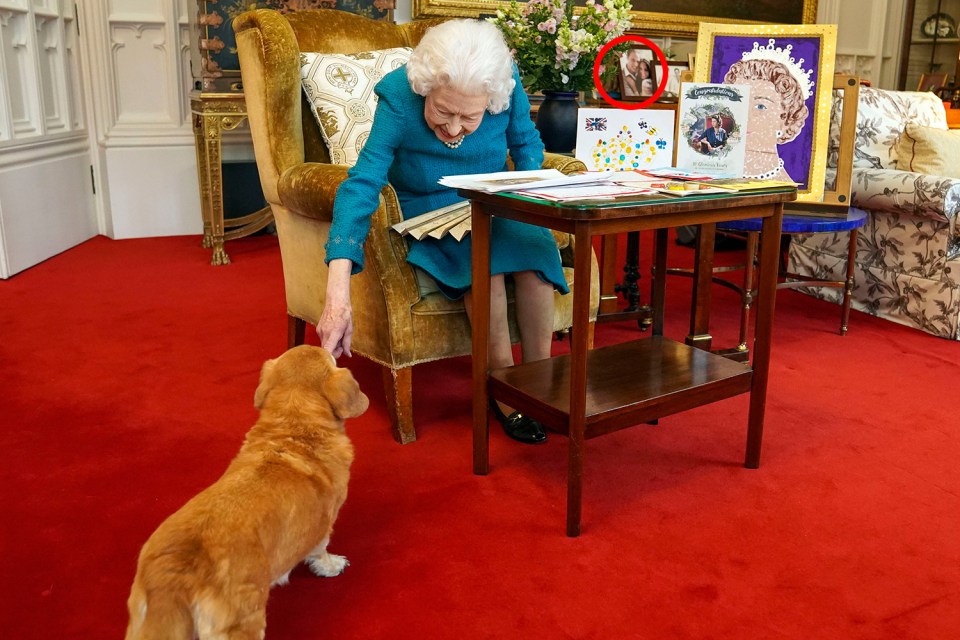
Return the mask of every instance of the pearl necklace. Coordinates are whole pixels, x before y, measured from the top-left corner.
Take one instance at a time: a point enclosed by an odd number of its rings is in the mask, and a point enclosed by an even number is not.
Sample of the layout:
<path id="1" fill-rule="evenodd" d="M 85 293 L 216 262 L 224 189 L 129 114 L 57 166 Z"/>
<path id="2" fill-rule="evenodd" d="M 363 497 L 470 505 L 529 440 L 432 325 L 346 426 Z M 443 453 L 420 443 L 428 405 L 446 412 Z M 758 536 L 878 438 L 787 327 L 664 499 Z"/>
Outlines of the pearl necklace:
<path id="1" fill-rule="evenodd" d="M 764 180 L 771 178 L 781 171 L 784 166 L 784 160 L 780 158 L 777 166 L 773 169 L 769 171 L 756 175 L 751 175 L 745 174 L 744 177 L 749 179 Z"/>
<path id="2" fill-rule="evenodd" d="M 450 149 L 456 149 L 460 147 L 465 137 L 465 133 L 452 142 L 442 141 L 444 145 Z"/>

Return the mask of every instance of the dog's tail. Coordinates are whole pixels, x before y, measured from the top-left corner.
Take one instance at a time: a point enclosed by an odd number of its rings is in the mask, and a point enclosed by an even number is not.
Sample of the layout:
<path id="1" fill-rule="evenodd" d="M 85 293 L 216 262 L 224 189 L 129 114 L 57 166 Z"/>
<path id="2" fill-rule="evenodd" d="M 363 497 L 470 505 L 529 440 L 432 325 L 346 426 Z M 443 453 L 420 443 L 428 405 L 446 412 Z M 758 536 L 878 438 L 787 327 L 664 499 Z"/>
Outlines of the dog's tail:
<path id="1" fill-rule="evenodd" d="M 125 640 L 190 640 L 194 634 L 194 625 L 190 608 L 184 603 L 180 602 L 176 595 L 167 593 L 156 593 L 150 599 L 139 581 L 135 579 L 128 602 L 129 620 Z"/>

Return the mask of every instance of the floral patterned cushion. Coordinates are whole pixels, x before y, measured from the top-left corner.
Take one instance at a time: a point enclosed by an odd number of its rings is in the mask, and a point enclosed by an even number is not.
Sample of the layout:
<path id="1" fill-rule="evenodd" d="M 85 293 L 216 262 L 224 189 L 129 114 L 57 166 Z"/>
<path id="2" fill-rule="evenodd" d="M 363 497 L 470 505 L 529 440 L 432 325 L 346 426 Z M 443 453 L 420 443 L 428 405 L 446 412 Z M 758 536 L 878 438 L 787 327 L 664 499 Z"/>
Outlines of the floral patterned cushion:
<path id="1" fill-rule="evenodd" d="M 337 164 L 354 165 L 371 130 L 377 101 L 373 88 L 384 75 L 406 63 L 413 50 L 409 48 L 394 48 L 351 54 L 313 53 L 301 53 L 301 71 L 302 85 L 329 151 L 331 162 Z"/>
<path id="2" fill-rule="evenodd" d="M 856 149 L 854 167 L 884 169 L 897 169 L 898 158 L 895 151 L 896 144 L 905 127 L 909 123 L 940 129 L 947 129 L 945 109 L 939 97 L 929 92 L 902 92 L 882 90 L 870 87 L 861 87 L 858 108 Z"/>

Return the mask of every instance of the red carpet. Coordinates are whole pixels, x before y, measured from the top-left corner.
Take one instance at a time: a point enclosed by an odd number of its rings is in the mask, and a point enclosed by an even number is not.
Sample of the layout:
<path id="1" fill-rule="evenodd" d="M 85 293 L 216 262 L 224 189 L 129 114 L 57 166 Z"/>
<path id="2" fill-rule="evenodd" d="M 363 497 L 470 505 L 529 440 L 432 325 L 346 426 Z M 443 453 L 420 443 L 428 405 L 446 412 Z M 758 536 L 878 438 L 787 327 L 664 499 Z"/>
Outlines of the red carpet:
<path id="1" fill-rule="evenodd" d="M 348 556 L 352 565 L 338 578 L 322 579 L 298 568 L 289 586 L 273 589 L 269 605 L 268 638 L 363 638 L 956 639 L 960 625 L 960 420 L 957 416 L 960 345 L 854 312 L 847 337 L 838 336 L 839 309 L 793 291 L 779 292 L 762 467 L 743 469 L 747 400 L 737 398 L 587 442 L 583 536 L 572 540 L 564 536 L 566 441 L 556 435 L 543 447 L 523 446 L 492 430 L 490 476 L 471 474 L 469 364 L 465 359 L 419 366 L 414 373 L 418 443 L 401 447 L 390 438 L 378 368 L 357 357 L 347 362 L 372 400 L 369 413 L 347 425 L 358 451 L 350 490 L 330 550 Z M 240 239 L 228 246 L 233 265 L 215 268 L 195 237 L 120 241 L 97 238 L 0 284 L 0 348 L 2 439 L 2 637 L 17 639 L 122 638 L 127 596 L 140 546 L 164 518 L 220 475 L 255 419 L 252 399 L 260 364 L 282 352 L 286 329 L 280 263 L 274 237 Z M 726 346 L 736 337 L 736 301 L 732 292 L 714 288 L 716 340 Z M 689 282 L 670 279 L 667 335 L 681 337 L 687 324 Z M 635 324 L 598 326 L 598 344 L 636 338 Z M 673 248 L 674 262 L 693 252 Z"/>

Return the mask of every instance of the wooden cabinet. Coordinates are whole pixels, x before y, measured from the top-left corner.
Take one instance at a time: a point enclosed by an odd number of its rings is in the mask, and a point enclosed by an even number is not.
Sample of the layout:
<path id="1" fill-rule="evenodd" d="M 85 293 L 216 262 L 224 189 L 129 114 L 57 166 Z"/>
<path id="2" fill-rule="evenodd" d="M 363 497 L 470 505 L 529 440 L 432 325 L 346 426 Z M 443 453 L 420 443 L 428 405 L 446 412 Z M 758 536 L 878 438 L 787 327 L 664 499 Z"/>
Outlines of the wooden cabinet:
<path id="1" fill-rule="evenodd" d="M 908 0 L 906 11 L 898 86 L 899 90 L 917 90 L 957 83 L 958 61 L 960 54 L 960 38 L 958 34 L 958 21 L 960 17 L 960 0 Z"/>

